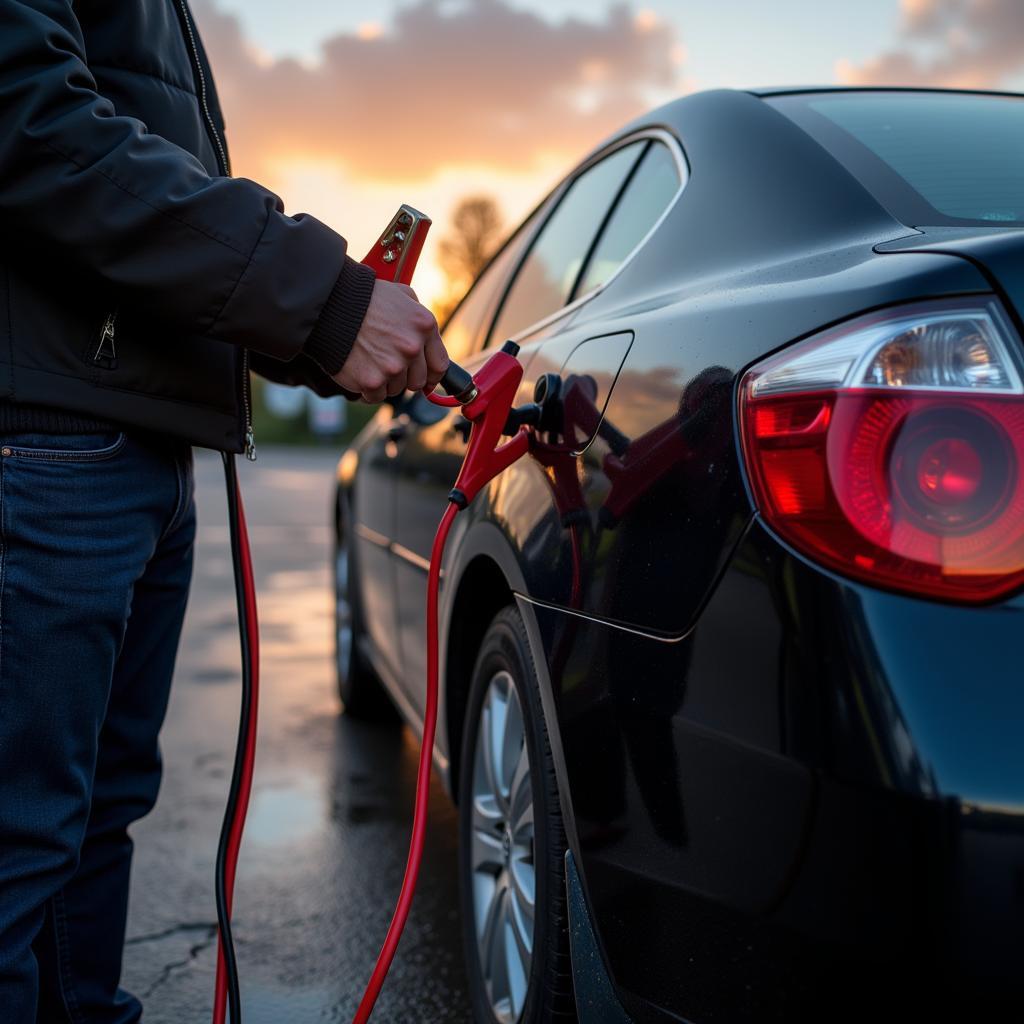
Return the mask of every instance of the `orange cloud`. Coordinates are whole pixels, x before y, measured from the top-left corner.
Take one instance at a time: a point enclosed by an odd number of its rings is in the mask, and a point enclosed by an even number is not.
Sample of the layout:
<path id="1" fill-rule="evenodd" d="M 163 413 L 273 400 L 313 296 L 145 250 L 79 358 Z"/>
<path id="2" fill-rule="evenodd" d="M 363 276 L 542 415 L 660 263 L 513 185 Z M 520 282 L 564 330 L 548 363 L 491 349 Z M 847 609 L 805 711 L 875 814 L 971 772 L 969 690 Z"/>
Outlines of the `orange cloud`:
<path id="1" fill-rule="evenodd" d="M 837 66 L 837 78 L 850 84 L 887 84 L 986 88 L 999 87 L 1011 76 L 1024 70 L 1024 2 L 1020 0 L 902 0 L 903 13 L 899 46 L 860 66 L 841 60 Z"/>
<path id="2" fill-rule="evenodd" d="M 220 12 L 213 0 L 199 0 L 195 9 L 216 74 L 237 172 L 259 178 L 284 159 L 334 163 L 352 178 L 411 180 L 457 164 L 489 165 L 507 172 L 527 171 L 553 156 L 574 157 L 649 105 L 652 94 L 679 88 L 679 43 L 670 26 L 623 3 L 610 6 L 599 21 L 568 18 L 554 23 L 502 0 L 476 0 L 453 9 L 437 0 L 418 0 L 399 9 L 388 27 L 370 23 L 324 40 L 317 63 L 257 58 L 236 17 Z"/>

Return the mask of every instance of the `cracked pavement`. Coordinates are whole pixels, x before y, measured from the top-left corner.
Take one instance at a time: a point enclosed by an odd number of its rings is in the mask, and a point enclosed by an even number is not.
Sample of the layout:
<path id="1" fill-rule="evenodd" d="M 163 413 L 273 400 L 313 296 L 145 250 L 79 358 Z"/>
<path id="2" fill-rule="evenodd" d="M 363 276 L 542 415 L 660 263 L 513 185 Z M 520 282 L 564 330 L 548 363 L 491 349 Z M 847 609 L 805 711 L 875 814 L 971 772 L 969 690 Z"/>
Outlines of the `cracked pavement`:
<path id="1" fill-rule="evenodd" d="M 348 721 L 338 714 L 333 675 L 329 521 L 336 454 L 329 450 L 268 449 L 254 466 L 240 465 L 259 588 L 263 640 L 259 747 L 252 800 L 236 886 L 234 926 L 246 1024 L 281 1024 L 350 1021 L 386 929 L 404 868 L 413 800 L 417 747 L 409 731 Z M 146 1024 L 179 1024 L 206 1019 L 212 1004 L 216 947 L 213 868 L 237 725 L 239 656 L 220 458 L 197 452 L 196 475 L 200 525 L 195 578 L 163 742 L 165 778 L 157 810 L 134 828 L 136 854 L 123 985 L 144 999 Z M 435 782 L 426 854 L 417 899 L 374 1019 L 383 1022 L 467 1022 L 471 1020 L 460 948 L 454 809 Z"/>

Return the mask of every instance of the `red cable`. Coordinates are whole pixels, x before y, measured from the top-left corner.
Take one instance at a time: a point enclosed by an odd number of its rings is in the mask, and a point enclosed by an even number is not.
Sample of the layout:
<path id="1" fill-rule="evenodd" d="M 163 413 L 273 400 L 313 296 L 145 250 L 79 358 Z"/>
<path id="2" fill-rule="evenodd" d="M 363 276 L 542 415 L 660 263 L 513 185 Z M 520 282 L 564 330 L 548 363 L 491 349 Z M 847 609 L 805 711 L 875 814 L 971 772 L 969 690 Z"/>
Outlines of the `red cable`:
<path id="1" fill-rule="evenodd" d="M 459 398 L 452 396 L 445 396 L 435 392 L 425 392 L 427 399 L 432 403 L 436 405 L 448 408 L 460 407 L 463 403 Z"/>
<path id="2" fill-rule="evenodd" d="M 240 488 L 236 487 L 239 546 L 241 561 L 251 669 L 251 706 L 245 738 L 245 751 L 235 814 L 232 820 L 226 859 L 225 882 L 227 909 L 230 917 L 238 858 L 251 790 L 255 756 L 258 710 L 259 676 L 259 639 L 255 583 L 248 534 Z M 218 952 L 213 1020 L 214 1024 L 224 1024 L 226 1015 L 227 981 L 222 938 L 218 935 Z"/>
<path id="3" fill-rule="evenodd" d="M 438 705 L 439 646 L 438 639 L 438 600 L 441 561 L 448 536 L 458 510 L 456 504 L 449 504 L 440 522 L 433 542 L 427 586 L 427 689 L 422 742 L 419 761 L 413 826 L 406 868 L 400 895 L 384 943 L 352 1024 L 364 1024 L 368 1021 L 397 949 L 411 907 L 422 859 L 426 831 L 432 760 Z"/>
<path id="4" fill-rule="evenodd" d="M 439 661 L 438 599 L 441 561 L 450 530 L 459 509 L 455 504 L 449 504 L 439 524 L 433 544 L 427 587 L 427 688 L 422 742 L 418 767 L 414 816 L 408 857 L 400 895 L 384 942 L 354 1019 L 354 1024 L 365 1024 L 369 1019 L 394 957 L 412 905 L 425 844 L 433 749 L 437 721 Z M 246 732 L 243 765 L 235 814 L 231 823 L 225 868 L 225 887 L 229 917 L 245 818 L 251 791 L 256 745 L 259 668 L 258 628 L 255 585 L 247 530 L 240 492 L 236 492 L 238 501 L 239 543 L 252 670 L 252 704 Z M 226 1024 L 227 980 L 222 942 L 219 937 L 213 1024 Z"/>

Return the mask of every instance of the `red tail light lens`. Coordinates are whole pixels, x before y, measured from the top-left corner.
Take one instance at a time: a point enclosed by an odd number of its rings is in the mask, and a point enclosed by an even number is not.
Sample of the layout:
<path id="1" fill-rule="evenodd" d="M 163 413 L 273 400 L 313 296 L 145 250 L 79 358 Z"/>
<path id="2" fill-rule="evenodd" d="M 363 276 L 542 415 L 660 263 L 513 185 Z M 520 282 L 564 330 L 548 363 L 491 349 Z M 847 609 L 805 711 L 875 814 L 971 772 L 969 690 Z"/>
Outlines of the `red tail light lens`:
<path id="1" fill-rule="evenodd" d="M 741 385 L 741 415 L 745 458 L 757 505 L 768 523 L 800 552 L 838 572 L 877 585 L 927 596 L 969 602 L 990 601 L 1024 585 L 1024 392 L 1018 354 L 1020 342 L 995 299 L 942 301 L 863 317 L 790 348 L 750 370 Z"/>

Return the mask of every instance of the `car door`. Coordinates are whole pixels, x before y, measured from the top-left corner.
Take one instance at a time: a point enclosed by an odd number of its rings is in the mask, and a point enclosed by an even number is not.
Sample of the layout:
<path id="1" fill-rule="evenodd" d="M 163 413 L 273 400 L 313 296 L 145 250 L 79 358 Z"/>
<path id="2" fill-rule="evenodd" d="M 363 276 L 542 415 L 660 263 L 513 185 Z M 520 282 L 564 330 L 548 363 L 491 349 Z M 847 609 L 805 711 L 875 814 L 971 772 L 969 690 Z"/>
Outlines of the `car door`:
<path id="1" fill-rule="evenodd" d="M 391 407 L 385 404 L 377 410 L 372 431 L 360 448 L 359 470 L 352 496 L 354 554 L 362 616 L 368 640 L 372 647 L 374 664 L 394 685 L 401 677 L 400 649 L 395 641 L 397 627 L 394 558 L 390 547 L 395 527 L 395 457 L 398 451 L 395 434 L 401 430 L 401 422 L 393 418 Z"/>
<path id="2" fill-rule="evenodd" d="M 612 206 L 642 156 L 647 142 L 637 141 L 625 144 L 568 179 L 517 233 L 519 246 L 508 259 L 499 256 L 495 273 L 486 270 L 462 306 L 482 309 L 484 316 L 468 333 L 477 346 L 477 354 L 469 353 L 470 369 L 486 356 L 479 346 L 500 343 L 512 336 L 524 343 L 524 362 L 533 355 L 530 344 L 558 332 L 560 318 L 569 311 L 578 277 Z M 456 430 L 457 416 L 438 411 L 421 397 L 409 402 L 410 429 L 404 441 L 398 467 L 395 530 L 397 601 L 406 693 L 416 709 L 422 711 L 425 687 L 425 582 L 434 532 L 465 453 L 465 438 Z M 445 330 L 445 342 L 462 340 L 461 306 Z"/>

